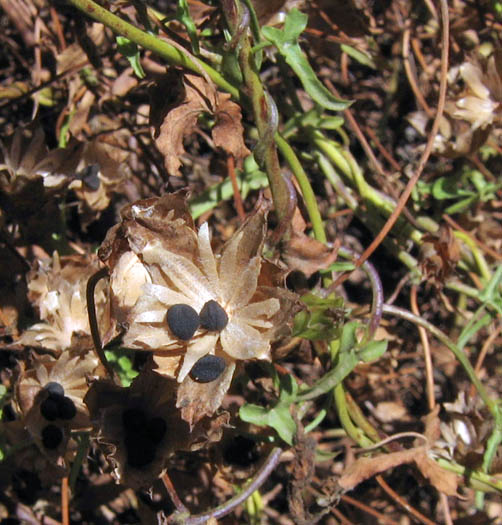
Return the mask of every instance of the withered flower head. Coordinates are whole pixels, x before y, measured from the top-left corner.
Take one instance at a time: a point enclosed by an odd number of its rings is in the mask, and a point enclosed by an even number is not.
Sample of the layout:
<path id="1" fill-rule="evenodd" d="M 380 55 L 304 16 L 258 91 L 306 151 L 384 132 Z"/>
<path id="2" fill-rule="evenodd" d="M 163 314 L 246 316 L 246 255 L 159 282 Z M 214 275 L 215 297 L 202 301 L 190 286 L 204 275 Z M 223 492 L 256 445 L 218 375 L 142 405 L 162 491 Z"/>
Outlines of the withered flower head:
<path id="1" fill-rule="evenodd" d="M 45 137 L 41 128 L 35 127 L 29 139 L 25 137 L 22 129 L 18 129 L 13 136 L 9 147 L 0 142 L 0 190 L 8 194 L 15 194 L 22 190 L 28 182 L 40 179 L 43 183 L 44 188 L 56 188 L 65 183 L 77 164 L 79 157 L 79 146 L 49 151 L 45 143 Z"/>
<path id="2" fill-rule="evenodd" d="M 84 146 L 81 158 L 76 170 L 76 178 L 69 187 L 74 190 L 77 196 L 82 202 L 84 206 L 84 212 L 89 215 L 89 219 L 96 219 L 96 214 L 102 211 L 109 205 L 111 197 L 114 192 L 120 192 L 128 173 L 128 166 L 126 162 L 127 153 L 95 139 Z"/>
<path id="3" fill-rule="evenodd" d="M 174 377 L 180 382 L 215 383 L 198 390 L 198 395 L 207 392 L 210 406 L 205 413 L 210 414 L 221 404 L 221 400 L 231 381 L 236 361 L 252 359 L 270 359 L 270 342 L 286 322 L 295 298 L 285 290 L 261 284 L 262 274 L 262 261 L 261 252 L 265 235 L 268 204 L 262 202 L 257 210 L 242 227 L 235 232 L 218 253 L 213 253 L 208 224 L 204 223 L 196 233 L 186 207 L 184 194 L 179 193 L 160 198 L 137 202 L 124 211 L 122 224 L 105 243 L 104 248 L 112 267 L 111 278 L 112 290 L 116 293 L 129 278 L 117 269 L 133 268 L 131 289 L 142 287 L 137 300 L 125 317 L 128 327 L 123 342 L 127 347 L 154 351 L 159 373 Z M 132 296 L 127 299 L 115 298 L 123 317 L 125 303 L 132 304 Z M 141 263 L 146 270 L 146 274 L 139 270 Z M 127 247 L 136 255 L 127 255 Z M 183 395 L 180 389 L 179 405 Z"/>
<path id="4" fill-rule="evenodd" d="M 114 474 L 119 482 L 136 489 L 150 487 L 153 483 L 166 469 L 167 460 L 177 451 L 185 451 L 196 450 L 208 442 L 221 439 L 221 427 L 228 422 L 228 414 L 224 414 L 218 418 L 199 422 L 191 432 L 188 423 L 181 419 L 179 411 L 176 407 L 176 391 L 178 386 L 176 381 L 163 377 L 148 369 L 144 369 L 128 388 L 120 387 L 105 381 L 98 381 L 93 384 L 85 400 L 98 431 L 98 441 L 108 450 L 108 458 L 114 466 Z"/>
<path id="5" fill-rule="evenodd" d="M 29 274 L 29 299 L 37 306 L 42 321 L 33 325 L 23 333 L 18 342 L 22 344 L 60 351 L 70 348 L 91 348 L 90 332 L 86 301 L 86 287 L 89 277 L 99 269 L 99 262 L 96 256 L 90 255 L 79 255 L 60 257 L 55 251 L 52 260 L 40 262 L 37 268 Z M 98 286 L 95 293 L 97 314 L 104 332 L 108 327 L 108 302 L 105 285 L 102 281 Z"/>
<path id="6" fill-rule="evenodd" d="M 41 356 L 33 354 L 31 367 L 21 372 L 17 388 L 17 400 L 24 418 L 25 425 L 39 447 L 49 458 L 56 459 L 65 455 L 68 441 L 72 430 L 82 430 L 91 428 L 87 407 L 83 404 L 83 399 L 88 390 L 87 379 L 95 374 L 98 366 L 98 360 L 91 352 L 84 355 L 73 355 L 69 350 L 61 354 L 57 359 L 47 355 Z"/>

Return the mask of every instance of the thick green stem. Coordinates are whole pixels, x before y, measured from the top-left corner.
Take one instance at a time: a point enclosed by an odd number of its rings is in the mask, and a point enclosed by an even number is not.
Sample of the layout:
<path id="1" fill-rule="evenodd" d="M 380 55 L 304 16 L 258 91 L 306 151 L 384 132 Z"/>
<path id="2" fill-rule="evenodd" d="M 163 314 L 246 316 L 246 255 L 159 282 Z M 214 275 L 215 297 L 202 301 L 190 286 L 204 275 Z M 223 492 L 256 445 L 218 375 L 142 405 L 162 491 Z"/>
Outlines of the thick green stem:
<path id="1" fill-rule="evenodd" d="M 118 17 L 91 0 L 66 0 L 71 4 L 95 20 L 102 23 L 119 35 L 123 36 L 146 49 L 150 50 L 166 60 L 172 65 L 177 65 L 188 69 L 199 74 L 201 69 L 205 71 L 212 80 L 217 86 L 231 94 L 234 99 L 240 100 L 240 93 L 238 89 L 227 81 L 221 74 L 205 63 L 200 60 L 195 61 L 176 47 L 157 37 L 147 33 Z"/>

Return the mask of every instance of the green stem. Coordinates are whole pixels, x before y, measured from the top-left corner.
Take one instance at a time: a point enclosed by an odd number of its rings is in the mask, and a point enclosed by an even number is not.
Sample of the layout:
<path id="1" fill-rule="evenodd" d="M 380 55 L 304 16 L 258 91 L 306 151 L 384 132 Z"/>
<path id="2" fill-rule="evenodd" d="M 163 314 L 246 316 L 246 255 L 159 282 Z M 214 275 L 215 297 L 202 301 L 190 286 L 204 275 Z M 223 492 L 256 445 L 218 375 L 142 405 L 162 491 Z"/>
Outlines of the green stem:
<path id="1" fill-rule="evenodd" d="M 321 215 L 318 208 L 316 198 L 309 180 L 305 172 L 294 151 L 286 140 L 277 132 L 275 135 L 275 141 L 281 153 L 288 163 L 300 187 L 307 211 L 311 220 L 315 238 L 321 242 L 326 243 L 327 239 L 324 228 Z"/>
<path id="2" fill-rule="evenodd" d="M 95 20 L 102 23 L 116 33 L 127 38 L 136 44 L 152 51 L 169 62 L 169 64 L 180 66 L 199 74 L 202 68 L 217 86 L 231 94 L 234 99 L 240 100 L 240 93 L 238 89 L 227 81 L 221 74 L 202 61 L 197 59 L 197 63 L 186 54 L 179 49 L 155 36 L 149 34 L 141 30 L 110 12 L 91 0 L 66 0 L 71 4 Z"/>

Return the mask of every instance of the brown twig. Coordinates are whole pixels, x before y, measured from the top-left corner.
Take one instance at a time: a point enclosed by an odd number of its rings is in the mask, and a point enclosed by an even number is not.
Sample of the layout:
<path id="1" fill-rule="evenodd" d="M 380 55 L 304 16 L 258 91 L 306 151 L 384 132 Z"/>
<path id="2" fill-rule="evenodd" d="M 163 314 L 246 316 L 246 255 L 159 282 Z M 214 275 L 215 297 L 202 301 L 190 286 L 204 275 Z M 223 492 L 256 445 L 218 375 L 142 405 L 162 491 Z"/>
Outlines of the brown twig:
<path id="1" fill-rule="evenodd" d="M 347 503 L 359 509 L 376 518 L 385 525 L 399 525 L 397 522 L 389 518 L 365 504 L 347 495 L 344 495 L 340 498 Z"/>
<path id="2" fill-rule="evenodd" d="M 179 497 L 171 480 L 167 472 L 161 478 L 171 500 L 175 506 L 178 512 L 183 513 L 189 513 L 188 509 L 183 503 Z"/>
<path id="3" fill-rule="evenodd" d="M 69 514 L 69 490 L 68 477 L 64 476 L 61 481 L 61 511 L 62 525 L 70 525 Z"/>
<path id="4" fill-rule="evenodd" d="M 432 521 L 430 520 L 418 511 L 413 507 L 390 487 L 385 481 L 381 475 L 377 475 L 375 479 L 386 493 L 395 501 L 401 506 L 415 518 L 425 525 L 437 525 Z"/>

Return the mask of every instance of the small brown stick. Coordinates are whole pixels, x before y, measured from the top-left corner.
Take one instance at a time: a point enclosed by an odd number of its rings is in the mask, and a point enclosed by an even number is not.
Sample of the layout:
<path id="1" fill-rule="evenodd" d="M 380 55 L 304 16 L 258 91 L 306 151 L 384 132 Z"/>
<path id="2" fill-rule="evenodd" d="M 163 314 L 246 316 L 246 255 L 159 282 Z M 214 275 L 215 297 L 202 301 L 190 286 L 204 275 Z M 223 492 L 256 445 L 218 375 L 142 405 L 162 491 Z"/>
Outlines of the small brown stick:
<path id="1" fill-rule="evenodd" d="M 332 508 L 331 511 L 334 516 L 340 521 L 341 525 L 354 525 L 354 523 L 346 518 L 337 508 Z"/>
<path id="2" fill-rule="evenodd" d="M 389 518 L 370 507 L 366 505 L 347 495 L 342 495 L 341 500 L 359 509 L 376 518 L 385 525 L 399 525 L 397 522 Z"/>
<path id="3" fill-rule="evenodd" d="M 477 359 L 476 364 L 474 369 L 476 374 L 479 375 L 481 368 L 488 351 L 502 330 L 502 325 L 498 324 L 496 328 L 489 336 L 484 343 Z M 471 383 L 470 389 L 469 396 L 474 397 L 476 392 L 474 387 Z"/>
<path id="4" fill-rule="evenodd" d="M 66 476 L 61 479 L 61 509 L 62 525 L 70 525 L 69 514 L 69 490 L 68 477 Z"/>
<path id="5" fill-rule="evenodd" d="M 185 513 L 189 514 L 189 510 L 187 508 L 183 503 L 179 497 L 171 480 L 167 472 L 161 478 L 164 485 L 170 497 L 178 512 Z"/>
<path id="6" fill-rule="evenodd" d="M 365 127 L 365 131 L 370 138 L 375 144 L 378 149 L 382 155 L 387 160 L 394 170 L 401 171 L 401 166 L 387 150 L 380 141 L 377 136 L 373 129 L 372 130 L 369 126 Z"/>
<path id="7" fill-rule="evenodd" d="M 116 383 L 116 375 L 106 358 L 103 349 L 100 336 L 98 323 L 96 315 L 94 292 L 97 284 L 100 280 L 108 275 L 108 269 L 103 267 L 91 276 L 87 282 L 86 293 L 86 297 L 88 314 L 90 329 L 94 347 L 97 355 L 100 361 L 106 370 L 110 378 Z"/>
<path id="8" fill-rule="evenodd" d="M 420 159 L 419 164 L 415 172 L 408 182 L 394 210 L 389 217 L 379 233 L 370 245 L 357 260 L 355 263 L 356 268 L 360 267 L 371 255 L 382 242 L 394 225 L 401 213 L 413 189 L 417 183 L 424 169 L 432 151 L 434 142 L 444 110 L 447 86 L 448 61 L 449 45 L 449 20 L 447 0 L 440 0 L 443 30 L 442 37 L 441 70 L 439 97 L 436 115 L 428 139 L 426 146 Z M 350 272 L 340 276 L 334 284 L 335 287 L 339 285 L 349 278 Z"/>
<path id="9" fill-rule="evenodd" d="M 238 185 L 235 169 L 235 163 L 234 158 L 232 154 L 227 154 L 227 172 L 232 184 L 233 191 L 234 203 L 237 213 L 241 222 L 245 221 L 246 215 L 243 204 L 242 197 Z"/>
<path id="10" fill-rule="evenodd" d="M 59 51 L 63 51 L 67 48 L 62 28 L 57 11 L 52 5 L 50 8 L 50 14 L 59 43 Z"/>
<path id="11" fill-rule="evenodd" d="M 454 525 L 451 515 L 448 502 L 448 497 L 445 493 L 440 493 L 440 498 L 441 506 L 443 510 L 445 525 Z"/>
<path id="12" fill-rule="evenodd" d="M 415 518 L 425 525 L 437 525 L 432 521 L 430 520 L 418 511 L 413 507 L 390 487 L 385 481 L 381 475 L 377 475 L 376 480 L 385 492 Z"/>

